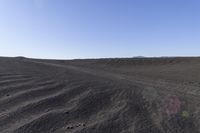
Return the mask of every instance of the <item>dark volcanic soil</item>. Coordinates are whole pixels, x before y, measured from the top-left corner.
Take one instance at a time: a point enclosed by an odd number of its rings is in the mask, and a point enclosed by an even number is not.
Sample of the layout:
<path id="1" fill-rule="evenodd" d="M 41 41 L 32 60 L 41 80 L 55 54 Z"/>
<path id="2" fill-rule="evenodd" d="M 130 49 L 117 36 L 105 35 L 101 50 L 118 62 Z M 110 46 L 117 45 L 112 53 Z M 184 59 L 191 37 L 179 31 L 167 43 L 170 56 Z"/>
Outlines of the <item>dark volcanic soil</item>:
<path id="1" fill-rule="evenodd" d="M 1 58 L 0 59 L 0 132 L 3 133 L 200 133 L 200 58 L 144 58 L 122 59 L 76 60 L 66 61 L 62 60 L 43 60 L 29 59 L 21 57 L 15 58 Z"/>

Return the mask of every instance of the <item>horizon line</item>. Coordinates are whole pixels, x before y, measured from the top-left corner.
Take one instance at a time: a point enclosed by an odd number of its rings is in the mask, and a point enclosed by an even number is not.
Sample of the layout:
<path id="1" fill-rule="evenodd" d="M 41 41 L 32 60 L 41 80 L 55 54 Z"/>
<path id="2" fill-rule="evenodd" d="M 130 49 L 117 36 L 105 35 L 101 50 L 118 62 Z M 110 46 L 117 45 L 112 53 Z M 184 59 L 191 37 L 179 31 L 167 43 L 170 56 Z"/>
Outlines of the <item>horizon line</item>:
<path id="1" fill-rule="evenodd" d="M 125 57 L 98 57 L 82 58 L 51 58 L 35 57 L 19 56 L 0 56 L 0 58 L 21 58 L 30 59 L 34 59 L 49 60 L 90 60 L 105 59 L 146 59 L 151 58 L 149 59 L 154 58 L 200 58 L 200 56 L 141 56 Z"/>

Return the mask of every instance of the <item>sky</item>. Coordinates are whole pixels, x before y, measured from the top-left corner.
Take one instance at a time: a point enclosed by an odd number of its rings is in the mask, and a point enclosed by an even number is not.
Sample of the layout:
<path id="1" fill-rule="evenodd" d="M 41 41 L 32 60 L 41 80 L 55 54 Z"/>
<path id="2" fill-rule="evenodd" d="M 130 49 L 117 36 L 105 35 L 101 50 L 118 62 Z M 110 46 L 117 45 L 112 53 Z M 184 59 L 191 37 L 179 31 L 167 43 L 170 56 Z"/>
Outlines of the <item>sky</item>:
<path id="1" fill-rule="evenodd" d="M 0 56 L 9 56 L 13 57 L 18 56 L 24 56 L 34 58 L 68 59 L 81 58 L 105 58 L 126 57 L 145 56 L 149 57 L 168 56 L 200 56 L 200 0 L 0 0 Z"/>

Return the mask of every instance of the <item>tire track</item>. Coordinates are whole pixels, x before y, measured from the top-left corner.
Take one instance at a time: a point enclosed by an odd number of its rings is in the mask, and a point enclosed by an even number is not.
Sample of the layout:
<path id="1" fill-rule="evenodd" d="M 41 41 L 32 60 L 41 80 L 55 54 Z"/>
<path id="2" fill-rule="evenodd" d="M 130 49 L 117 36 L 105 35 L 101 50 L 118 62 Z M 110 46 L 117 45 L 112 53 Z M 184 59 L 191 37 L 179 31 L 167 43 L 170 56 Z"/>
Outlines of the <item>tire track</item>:
<path id="1" fill-rule="evenodd" d="M 0 106 L 1 104 L 0 110 L 4 109 L 3 108 L 7 110 L 12 110 L 12 108 L 16 108 L 18 106 L 23 105 L 23 104 L 28 102 L 28 101 L 37 99 L 42 97 L 47 96 L 58 91 L 63 87 L 65 86 L 59 83 L 51 83 L 53 84 L 48 84 L 43 86 L 41 86 L 34 88 L 26 90 L 16 93 L 11 97 L 7 97 L 3 99 L 0 99 Z M 50 87 L 48 86 L 50 85 Z"/>
<path id="2" fill-rule="evenodd" d="M 47 81 L 41 81 L 41 79 L 37 79 L 39 80 L 34 80 L 28 81 L 21 83 L 10 84 L 10 85 L 3 87 L 0 89 L 0 99 L 7 97 L 7 95 L 12 95 L 19 92 L 31 89 L 35 87 L 46 85 L 50 84 L 54 82 L 53 80 Z"/>
<path id="3" fill-rule="evenodd" d="M 0 81 L 0 86 L 2 86 L 16 83 L 20 82 L 24 82 L 32 80 L 34 78 L 23 78 L 19 79 L 11 79 Z"/>
<path id="4" fill-rule="evenodd" d="M 39 115 L 40 115 L 47 111 L 47 112 L 51 110 L 62 108 L 64 108 L 66 103 L 68 103 L 70 99 L 80 94 L 85 91 L 82 87 L 78 85 L 80 87 L 70 87 L 69 90 L 65 88 L 64 88 L 60 90 L 56 93 L 49 95 L 45 97 L 42 97 L 38 99 L 31 101 L 30 101 L 26 104 L 20 107 L 19 106 L 15 109 L 14 110 L 10 110 L 10 112 L 0 118 L 0 128 L 2 129 L 6 129 L 15 123 L 22 123 L 22 125 L 28 121 L 26 120 L 31 120 Z M 19 115 L 20 113 L 20 116 L 16 116 Z"/>

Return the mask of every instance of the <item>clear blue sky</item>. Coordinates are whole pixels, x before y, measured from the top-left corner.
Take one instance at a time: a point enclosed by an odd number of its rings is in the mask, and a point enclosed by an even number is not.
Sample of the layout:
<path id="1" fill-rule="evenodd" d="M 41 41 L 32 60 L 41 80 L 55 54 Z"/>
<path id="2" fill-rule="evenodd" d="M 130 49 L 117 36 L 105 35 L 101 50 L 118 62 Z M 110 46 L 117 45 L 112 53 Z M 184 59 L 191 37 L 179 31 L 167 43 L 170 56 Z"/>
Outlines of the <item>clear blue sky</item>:
<path id="1" fill-rule="evenodd" d="M 154 56 L 200 56 L 200 0 L 0 0 L 0 56 L 23 56 L 39 58 L 60 58 L 64 59 L 75 58 L 89 58 L 112 57 Z"/>

